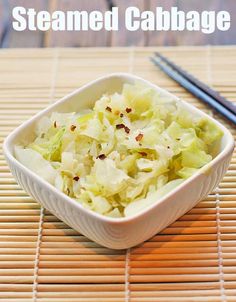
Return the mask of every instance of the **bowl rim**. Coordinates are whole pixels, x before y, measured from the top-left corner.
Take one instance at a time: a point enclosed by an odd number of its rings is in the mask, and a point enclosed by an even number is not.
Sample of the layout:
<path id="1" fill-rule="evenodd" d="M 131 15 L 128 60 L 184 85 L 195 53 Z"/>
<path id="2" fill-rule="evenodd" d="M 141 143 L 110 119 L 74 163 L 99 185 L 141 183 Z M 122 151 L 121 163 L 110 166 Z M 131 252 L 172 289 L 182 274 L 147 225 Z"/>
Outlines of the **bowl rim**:
<path id="1" fill-rule="evenodd" d="M 38 182 L 59 197 L 64 199 L 79 210 L 95 219 L 112 224 L 125 224 L 130 222 L 134 222 L 144 216 L 148 215 L 156 207 L 175 195 L 179 191 L 186 187 L 189 183 L 194 181 L 198 176 L 211 168 L 218 163 L 224 158 L 230 155 L 233 151 L 235 143 L 233 137 L 230 132 L 225 126 L 215 119 L 199 109 L 183 100 L 166 90 L 153 83 L 135 75 L 128 73 L 113 73 L 100 77 L 86 84 L 66 95 L 57 101 L 51 104 L 24 122 L 10 133 L 5 139 L 3 143 L 3 152 L 7 160 L 24 172 L 27 176 L 32 178 L 34 181 Z M 160 92 L 162 92 L 170 96 L 178 102 L 180 102 L 191 111 L 195 112 L 199 115 L 207 118 L 210 120 L 220 128 L 226 136 L 227 142 L 222 151 L 211 161 L 200 169 L 190 177 L 174 189 L 154 203 L 134 215 L 120 218 L 116 218 L 105 216 L 84 207 L 78 202 L 65 194 L 19 162 L 15 157 L 11 149 L 14 147 L 13 140 L 29 126 L 41 117 L 47 114 L 50 110 L 59 105 L 67 102 L 72 97 L 87 89 L 92 88 L 93 85 L 117 77 L 125 80 L 140 81 Z"/>

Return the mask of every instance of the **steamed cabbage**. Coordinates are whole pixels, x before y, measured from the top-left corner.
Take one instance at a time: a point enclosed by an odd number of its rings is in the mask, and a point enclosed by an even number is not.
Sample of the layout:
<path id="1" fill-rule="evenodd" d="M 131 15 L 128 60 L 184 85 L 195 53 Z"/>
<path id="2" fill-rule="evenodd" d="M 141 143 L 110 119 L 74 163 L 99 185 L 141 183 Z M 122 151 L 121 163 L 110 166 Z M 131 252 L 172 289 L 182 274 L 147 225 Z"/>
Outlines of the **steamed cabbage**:
<path id="1" fill-rule="evenodd" d="M 220 141 L 222 136 L 221 130 L 210 120 L 197 117 L 189 112 L 179 103 L 162 93 L 158 93 L 152 88 L 138 84 L 133 85 L 125 84 L 121 93 L 115 93 L 111 95 L 103 95 L 95 104 L 94 108 L 77 113 L 65 113 L 53 112 L 51 116 L 42 118 L 36 127 L 35 140 L 27 146 L 15 146 L 15 156 L 20 162 L 60 190 L 87 208 L 100 214 L 115 218 L 134 215 L 154 203 L 201 169 L 205 165 L 211 161 L 213 156 L 212 152 Z"/>

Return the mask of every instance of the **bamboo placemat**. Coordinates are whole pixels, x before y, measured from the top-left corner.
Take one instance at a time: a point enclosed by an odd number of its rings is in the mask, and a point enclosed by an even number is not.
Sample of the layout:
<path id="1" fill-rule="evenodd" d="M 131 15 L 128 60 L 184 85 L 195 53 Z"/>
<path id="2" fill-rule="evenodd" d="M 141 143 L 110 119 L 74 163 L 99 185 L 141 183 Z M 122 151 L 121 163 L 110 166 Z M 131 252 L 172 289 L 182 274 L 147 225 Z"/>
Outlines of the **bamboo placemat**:
<path id="1" fill-rule="evenodd" d="M 0 301 L 70 302 L 75 301 L 91 302 L 146 301 L 178 302 L 195 301 L 236 301 L 236 152 L 229 169 L 219 187 L 193 209 L 161 233 L 137 247 L 124 251 L 109 250 L 98 245 L 68 227 L 47 211 L 43 209 L 18 186 L 9 171 L 1 151 L 0 158 Z M 95 49 L 58 49 L 0 50 L 0 144 L 12 129 L 41 109 L 72 90 L 93 79 L 110 72 L 130 72 L 143 77 L 165 88 L 210 114 L 214 115 L 236 134 L 232 126 L 159 71 L 149 62 L 148 57 L 157 48 L 139 48 Z M 236 47 L 212 47 L 190 48 L 158 48 L 162 52 L 236 103 Z"/>

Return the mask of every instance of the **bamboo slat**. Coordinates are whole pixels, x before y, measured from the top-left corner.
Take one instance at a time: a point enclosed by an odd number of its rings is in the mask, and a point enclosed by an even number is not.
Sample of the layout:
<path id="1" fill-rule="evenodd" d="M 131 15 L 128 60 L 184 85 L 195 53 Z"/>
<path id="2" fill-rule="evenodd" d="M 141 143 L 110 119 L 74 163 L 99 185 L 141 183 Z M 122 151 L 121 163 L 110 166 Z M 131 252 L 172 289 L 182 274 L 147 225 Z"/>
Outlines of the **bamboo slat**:
<path id="1" fill-rule="evenodd" d="M 167 228 L 149 240 L 127 251 L 116 251 L 102 247 L 70 228 L 46 210 L 42 212 L 40 206 L 19 187 L 11 174 L 0 150 L 0 301 L 33 302 L 111 301 L 134 302 L 158 301 L 167 302 L 236 301 L 236 151 L 234 155 L 228 171 L 218 188 L 191 210 Z M 23 121 L 67 93 L 91 80 L 110 72 L 131 72 L 147 79 L 171 91 L 195 106 L 212 115 L 225 124 L 236 138 L 236 132 L 230 124 L 159 71 L 147 59 L 158 48 L 119 48 L 69 49 L 0 50 L 0 146 L 8 133 Z M 221 92 L 236 103 L 236 47 L 229 47 L 199 47 L 159 48 L 159 50 L 198 77 Z M 42 238 L 38 235 L 42 225 Z"/>

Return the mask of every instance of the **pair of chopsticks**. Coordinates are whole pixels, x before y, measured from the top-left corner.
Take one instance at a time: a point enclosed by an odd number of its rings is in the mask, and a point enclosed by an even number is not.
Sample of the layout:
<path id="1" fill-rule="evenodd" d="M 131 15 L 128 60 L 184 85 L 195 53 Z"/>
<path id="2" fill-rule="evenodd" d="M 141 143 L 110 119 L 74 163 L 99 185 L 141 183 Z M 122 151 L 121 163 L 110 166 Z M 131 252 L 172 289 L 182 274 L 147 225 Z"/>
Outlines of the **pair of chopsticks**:
<path id="1" fill-rule="evenodd" d="M 156 65 L 171 78 L 173 79 L 190 92 L 195 96 L 212 107 L 214 109 L 236 125 L 236 106 L 232 103 L 226 99 L 217 92 L 202 82 L 197 79 L 161 54 L 157 52 L 150 58 L 152 62 Z"/>

